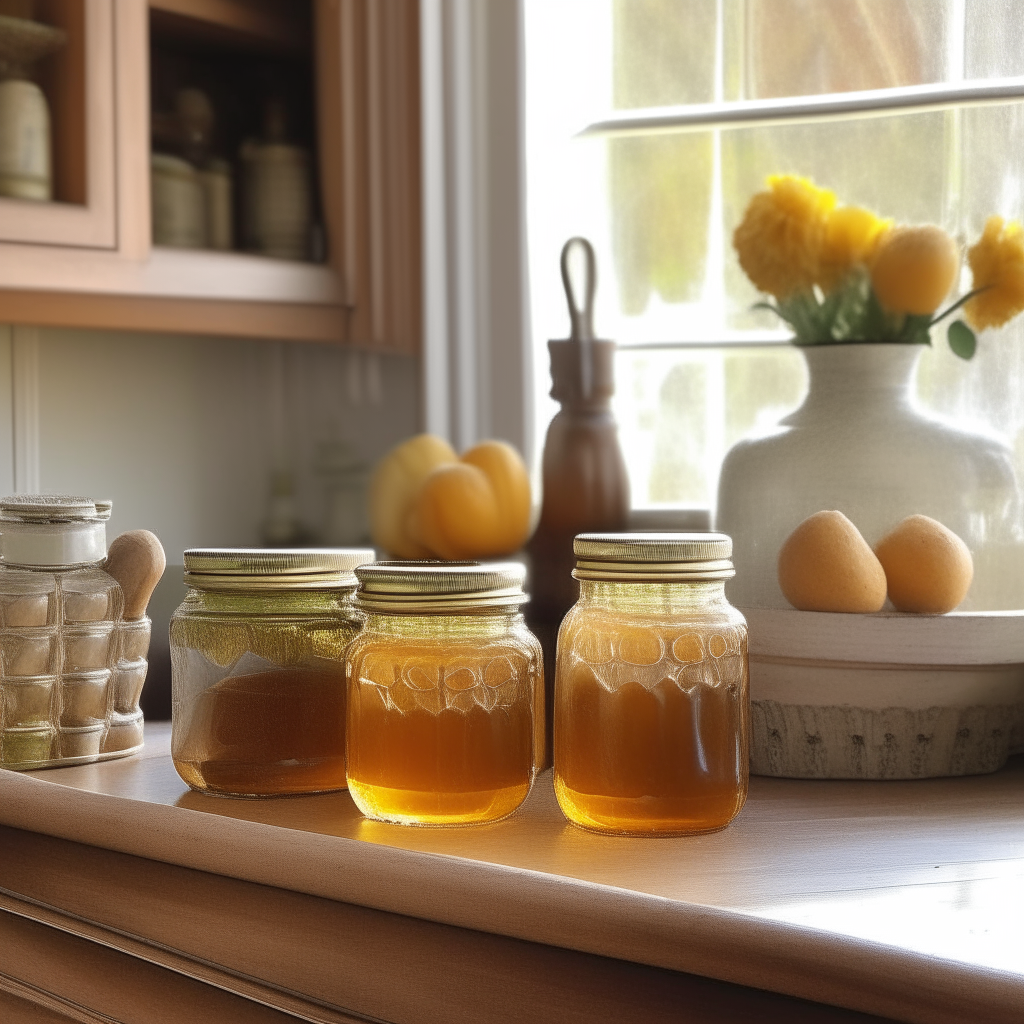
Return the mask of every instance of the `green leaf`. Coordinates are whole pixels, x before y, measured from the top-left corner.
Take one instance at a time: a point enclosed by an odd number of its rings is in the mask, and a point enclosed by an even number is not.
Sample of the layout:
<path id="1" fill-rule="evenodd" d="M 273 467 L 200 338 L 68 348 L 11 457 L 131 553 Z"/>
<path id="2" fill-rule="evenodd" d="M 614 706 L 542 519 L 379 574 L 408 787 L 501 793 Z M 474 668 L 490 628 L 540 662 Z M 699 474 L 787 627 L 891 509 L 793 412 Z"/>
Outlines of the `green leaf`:
<path id="1" fill-rule="evenodd" d="M 929 331 L 930 317 L 926 316 L 907 314 L 896 341 L 907 344 L 931 344 Z"/>
<path id="2" fill-rule="evenodd" d="M 950 324 L 948 331 L 948 343 L 953 352 L 962 359 L 969 360 L 974 356 L 976 349 L 976 337 L 973 331 L 962 320 L 957 320 Z"/>
<path id="3" fill-rule="evenodd" d="M 862 323 L 863 341 L 889 341 L 892 333 L 891 326 L 891 318 L 886 315 L 879 302 L 873 288 L 869 292 Z"/>

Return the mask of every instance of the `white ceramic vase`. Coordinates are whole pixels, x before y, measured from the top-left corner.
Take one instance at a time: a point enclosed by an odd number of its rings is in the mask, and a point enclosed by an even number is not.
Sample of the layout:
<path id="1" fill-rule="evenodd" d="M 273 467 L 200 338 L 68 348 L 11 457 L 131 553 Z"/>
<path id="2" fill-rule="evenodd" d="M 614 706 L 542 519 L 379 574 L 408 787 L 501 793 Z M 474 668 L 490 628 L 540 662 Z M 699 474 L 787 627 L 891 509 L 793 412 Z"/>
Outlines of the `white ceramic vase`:
<path id="1" fill-rule="evenodd" d="M 768 436 L 738 442 L 728 453 L 721 471 L 715 527 L 733 538 L 736 576 L 729 586 L 729 599 L 740 608 L 788 608 L 777 581 L 777 555 L 786 537 L 805 517 L 824 509 L 838 509 L 850 518 L 872 546 L 907 515 L 921 512 L 945 524 L 968 544 L 975 562 L 975 578 L 962 610 L 1024 608 L 1024 505 L 1008 445 L 993 437 L 967 431 L 923 412 L 915 403 L 912 384 L 923 346 L 878 343 L 802 346 L 811 381 L 806 401 Z"/>

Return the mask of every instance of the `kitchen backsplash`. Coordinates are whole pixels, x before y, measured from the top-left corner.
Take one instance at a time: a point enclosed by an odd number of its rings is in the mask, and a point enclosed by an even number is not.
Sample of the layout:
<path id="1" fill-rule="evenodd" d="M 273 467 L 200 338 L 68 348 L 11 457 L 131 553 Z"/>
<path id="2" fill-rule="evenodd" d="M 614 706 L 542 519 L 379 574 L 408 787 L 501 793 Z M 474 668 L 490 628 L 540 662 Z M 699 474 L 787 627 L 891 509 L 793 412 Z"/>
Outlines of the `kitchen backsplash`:
<path id="1" fill-rule="evenodd" d="M 330 529 L 325 457 L 348 452 L 352 462 L 370 464 L 397 441 L 419 429 L 417 359 L 406 356 L 373 356 L 325 345 L 119 332 L 0 328 L 0 434 L 11 434 L 15 451 L 38 461 L 37 486 L 44 492 L 97 494 L 114 500 L 111 534 L 144 526 L 160 534 L 173 564 L 184 548 L 197 545 L 253 545 L 262 540 L 269 511 L 272 478 L 288 475 L 294 496 L 290 511 L 314 540 Z M 0 491 L 16 491 L 12 464 L 0 459 Z M 35 365 L 31 372 L 10 371 L 14 348 L 24 364 L 26 348 Z"/>

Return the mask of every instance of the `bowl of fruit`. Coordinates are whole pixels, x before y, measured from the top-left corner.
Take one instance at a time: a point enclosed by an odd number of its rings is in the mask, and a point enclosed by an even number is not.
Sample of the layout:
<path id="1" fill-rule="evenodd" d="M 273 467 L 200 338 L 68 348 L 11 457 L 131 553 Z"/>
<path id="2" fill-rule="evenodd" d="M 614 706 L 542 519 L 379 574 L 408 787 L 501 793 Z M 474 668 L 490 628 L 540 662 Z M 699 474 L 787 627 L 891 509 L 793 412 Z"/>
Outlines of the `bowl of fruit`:
<path id="1" fill-rule="evenodd" d="M 828 510 L 809 517 L 795 529 L 779 551 L 779 584 L 791 608 L 743 608 L 749 627 L 751 698 L 751 770 L 756 774 L 801 778 L 902 779 L 978 774 L 998 770 L 1010 754 L 1024 750 L 1024 610 L 957 612 L 970 587 L 973 571 L 971 553 L 961 539 L 932 518 L 913 514 L 902 521 L 871 550 L 853 523 L 838 511 Z"/>

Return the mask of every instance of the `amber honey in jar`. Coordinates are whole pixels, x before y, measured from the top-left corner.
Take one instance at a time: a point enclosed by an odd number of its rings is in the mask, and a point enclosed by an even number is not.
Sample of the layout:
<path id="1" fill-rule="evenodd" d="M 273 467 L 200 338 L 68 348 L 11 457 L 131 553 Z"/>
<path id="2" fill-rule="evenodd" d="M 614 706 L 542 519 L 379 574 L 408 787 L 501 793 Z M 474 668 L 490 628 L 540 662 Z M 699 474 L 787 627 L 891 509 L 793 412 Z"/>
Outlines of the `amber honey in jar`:
<path id="1" fill-rule="evenodd" d="M 353 568 L 374 558 L 371 549 L 195 549 L 184 552 L 187 596 L 172 618 L 170 629 L 172 668 L 172 760 L 179 775 L 196 791 L 241 796 L 266 796 L 345 789 L 345 709 L 344 650 L 360 628 L 361 617 L 351 602 L 357 583 Z"/>
<path id="2" fill-rule="evenodd" d="M 526 570 L 517 563 L 382 562 L 357 568 L 360 585 L 355 604 L 367 615 L 364 626 L 345 654 L 348 685 L 347 739 L 349 792 L 362 813 L 372 819 L 420 825 L 452 825 L 494 821 L 512 813 L 529 795 L 543 750 L 543 659 L 539 643 L 526 627 L 520 609 L 527 599 L 522 590 Z"/>
<path id="3" fill-rule="evenodd" d="M 724 583 L 734 575 L 731 538 L 721 534 L 611 533 L 579 535 L 574 543 L 580 598 L 563 620 L 557 642 L 554 731 L 554 782 L 558 803 L 569 821 L 593 831 L 629 835 L 680 835 L 723 829 L 738 814 L 747 794 L 749 705 L 746 625 L 743 617 L 725 598 Z"/>

